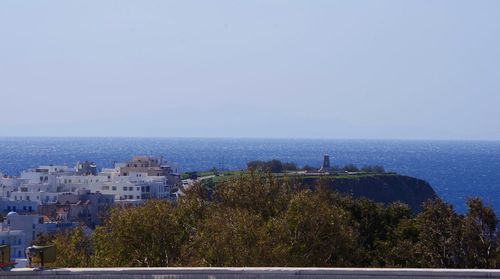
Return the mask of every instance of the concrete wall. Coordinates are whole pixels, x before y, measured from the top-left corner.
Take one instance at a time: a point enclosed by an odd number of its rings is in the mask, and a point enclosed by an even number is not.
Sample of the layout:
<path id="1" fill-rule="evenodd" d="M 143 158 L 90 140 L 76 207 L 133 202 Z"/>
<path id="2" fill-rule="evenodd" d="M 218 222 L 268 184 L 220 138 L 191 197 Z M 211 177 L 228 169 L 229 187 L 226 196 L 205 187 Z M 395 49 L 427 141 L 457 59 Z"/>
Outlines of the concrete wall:
<path id="1" fill-rule="evenodd" d="M 34 271 L 30 269 L 15 269 L 9 272 L 0 272 L 0 278 L 116 278 L 124 279 L 129 278 L 153 278 L 157 279 L 164 278 L 281 278 L 366 278 L 428 278 L 500 278 L 500 270 L 468 270 L 434 269 L 377 269 L 347 268 L 94 268 L 72 268 L 70 269 L 60 269 L 40 271 Z"/>

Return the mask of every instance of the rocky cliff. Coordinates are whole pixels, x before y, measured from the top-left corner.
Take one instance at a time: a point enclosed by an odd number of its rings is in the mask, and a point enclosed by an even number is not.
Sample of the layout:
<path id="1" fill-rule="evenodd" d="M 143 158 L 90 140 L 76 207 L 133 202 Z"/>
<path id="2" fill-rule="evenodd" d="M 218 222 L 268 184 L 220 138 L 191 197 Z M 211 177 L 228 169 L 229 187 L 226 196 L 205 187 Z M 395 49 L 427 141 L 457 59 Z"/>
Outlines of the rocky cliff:
<path id="1" fill-rule="evenodd" d="M 437 197 L 436 193 L 427 181 L 416 178 L 407 176 L 392 174 L 375 174 L 373 175 L 332 176 L 329 183 L 332 188 L 342 193 L 350 194 L 354 197 L 364 197 L 382 203 L 389 203 L 399 201 L 408 204 L 414 212 L 420 212 L 422 203 L 429 199 Z M 303 181 L 309 184 L 314 184 L 318 178 L 308 178 Z"/>

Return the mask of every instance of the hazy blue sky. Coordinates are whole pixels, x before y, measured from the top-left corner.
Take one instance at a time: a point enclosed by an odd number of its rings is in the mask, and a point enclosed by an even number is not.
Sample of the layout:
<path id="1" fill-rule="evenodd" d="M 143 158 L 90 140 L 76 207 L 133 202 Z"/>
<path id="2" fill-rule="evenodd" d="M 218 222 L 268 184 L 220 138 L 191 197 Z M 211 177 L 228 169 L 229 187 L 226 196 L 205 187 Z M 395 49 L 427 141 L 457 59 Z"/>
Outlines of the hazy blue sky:
<path id="1" fill-rule="evenodd" d="M 0 136 L 159 136 L 252 137 L 389 138 L 446 139 L 500 139 L 500 0 L 365 1 L 274 1 L 185 1 L 36 1 L 0 0 Z"/>

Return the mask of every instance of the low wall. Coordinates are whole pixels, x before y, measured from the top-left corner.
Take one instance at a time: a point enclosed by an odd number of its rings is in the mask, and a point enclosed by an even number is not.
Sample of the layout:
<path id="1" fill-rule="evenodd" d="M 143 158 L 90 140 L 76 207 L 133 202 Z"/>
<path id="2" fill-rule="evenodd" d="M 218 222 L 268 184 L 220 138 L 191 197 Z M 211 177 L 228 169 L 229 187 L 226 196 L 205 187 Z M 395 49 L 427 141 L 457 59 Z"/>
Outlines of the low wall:
<path id="1" fill-rule="evenodd" d="M 445 269 L 383 269 L 361 268 L 78 268 L 58 269 L 39 271 L 35 271 L 31 269 L 21 268 L 6 272 L 0 272 L 1 278 L 68 278 L 119 278 L 123 279 L 132 278 L 152 278 L 156 279 L 167 278 L 208 278 L 212 279 L 219 278 L 339 278 L 441 278 L 500 278 L 500 270 L 467 270 Z"/>

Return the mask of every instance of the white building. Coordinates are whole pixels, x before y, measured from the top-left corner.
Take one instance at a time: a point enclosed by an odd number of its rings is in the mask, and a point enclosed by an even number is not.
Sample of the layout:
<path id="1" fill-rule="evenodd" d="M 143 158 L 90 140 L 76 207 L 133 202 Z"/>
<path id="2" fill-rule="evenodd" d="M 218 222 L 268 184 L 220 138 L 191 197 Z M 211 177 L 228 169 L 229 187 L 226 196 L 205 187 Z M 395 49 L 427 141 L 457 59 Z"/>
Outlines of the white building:
<path id="1" fill-rule="evenodd" d="M 3 198 L 10 198 L 10 193 L 18 190 L 18 187 L 29 182 L 28 180 L 17 177 L 12 177 L 0 176 L 0 180 L 1 194 Z"/>
<path id="2" fill-rule="evenodd" d="M 7 215 L 2 226 L 4 230 L 18 230 L 22 231 L 25 235 L 24 242 L 29 246 L 36 238 L 39 234 L 43 234 L 47 232 L 47 228 L 43 221 L 43 217 L 37 214 L 33 215 L 21 215 L 14 212 L 7 213 Z"/>
<path id="3" fill-rule="evenodd" d="M 10 245 L 11 251 L 11 257 L 12 259 L 24 257 L 24 251 L 28 246 L 32 245 L 33 240 L 37 238 L 39 234 L 45 234 L 49 232 L 56 232 L 59 227 L 66 228 L 74 227 L 75 224 L 67 223 L 62 224 L 48 223 L 44 223 L 42 216 L 34 214 L 32 215 L 21 215 L 15 212 L 9 212 L 7 215 L 3 223 L 0 223 L 0 243 Z"/>
<path id="4" fill-rule="evenodd" d="M 63 176 L 59 176 L 57 190 L 60 192 L 70 192 L 74 193 L 80 190 L 86 189 L 92 192 L 99 192 L 103 194 L 111 194 L 115 195 L 115 200 L 138 200 L 150 198 L 168 198 L 167 180 L 165 176 L 150 176 L 146 173 L 138 172 L 132 172 L 125 176 L 120 175 L 119 167 L 112 169 L 105 169 L 96 176 L 77 176 L 73 175 Z"/>
<path id="5" fill-rule="evenodd" d="M 20 178 L 3 178 L 1 182 L 2 184 L 2 197 L 8 198 L 9 200 L 16 201 L 33 201 L 39 204 L 55 203 L 57 200 L 57 178 L 62 175 L 70 175 L 76 173 L 75 170 L 66 166 L 59 166 L 50 165 L 46 166 L 42 166 L 22 172 Z"/>
<path id="6" fill-rule="evenodd" d="M 27 213 L 34 213 L 36 212 L 38 207 L 38 203 L 33 201 L 28 201 L 24 200 L 14 201 L 3 198 L 0 198 L 0 211 L 6 215 L 10 212 Z"/>
<path id="7" fill-rule="evenodd" d="M 23 258 L 24 256 L 24 251 L 27 246 L 25 242 L 25 233 L 20 230 L 0 230 L 0 242 L 2 245 L 5 244 L 10 246 L 11 256 L 11 260 L 15 260 L 17 258 Z"/>
<path id="8" fill-rule="evenodd" d="M 38 203 L 39 204 L 45 204 L 58 202 L 57 201 L 58 192 L 46 192 L 43 190 L 37 191 L 36 189 L 32 188 L 27 188 L 30 190 L 26 191 L 21 191 L 11 192 L 10 200 L 17 201 L 33 201 Z"/>
<path id="9" fill-rule="evenodd" d="M 75 169 L 70 168 L 66 166 L 56 166 L 51 165 L 47 166 L 40 166 L 34 169 L 22 172 L 20 178 L 27 180 L 27 183 L 33 185 L 48 185 L 46 191 L 53 192 L 57 192 L 56 185 L 58 177 L 65 175 L 73 175 L 76 173 Z"/>
<path id="10" fill-rule="evenodd" d="M 93 176 L 95 165 L 91 165 L 93 171 L 78 172 L 78 168 L 72 168 L 65 166 L 58 166 L 52 165 L 42 166 L 22 172 L 20 178 L 5 178 L 1 180 L 3 192 L 2 196 L 13 201 L 34 201 L 41 205 L 57 202 L 58 193 L 64 192 L 77 193 L 81 190 L 89 190 L 94 193 L 111 194 L 115 196 L 115 200 L 140 200 L 152 198 L 173 198 L 170 194 L 170 187 L 175 184 L 177 177 L 169 167 L 162 166 L 160 160 L 146 156 L 140 156 L 127 163 L 115 164 L 114 168 L 103 169 L 99 174 Z"/>

